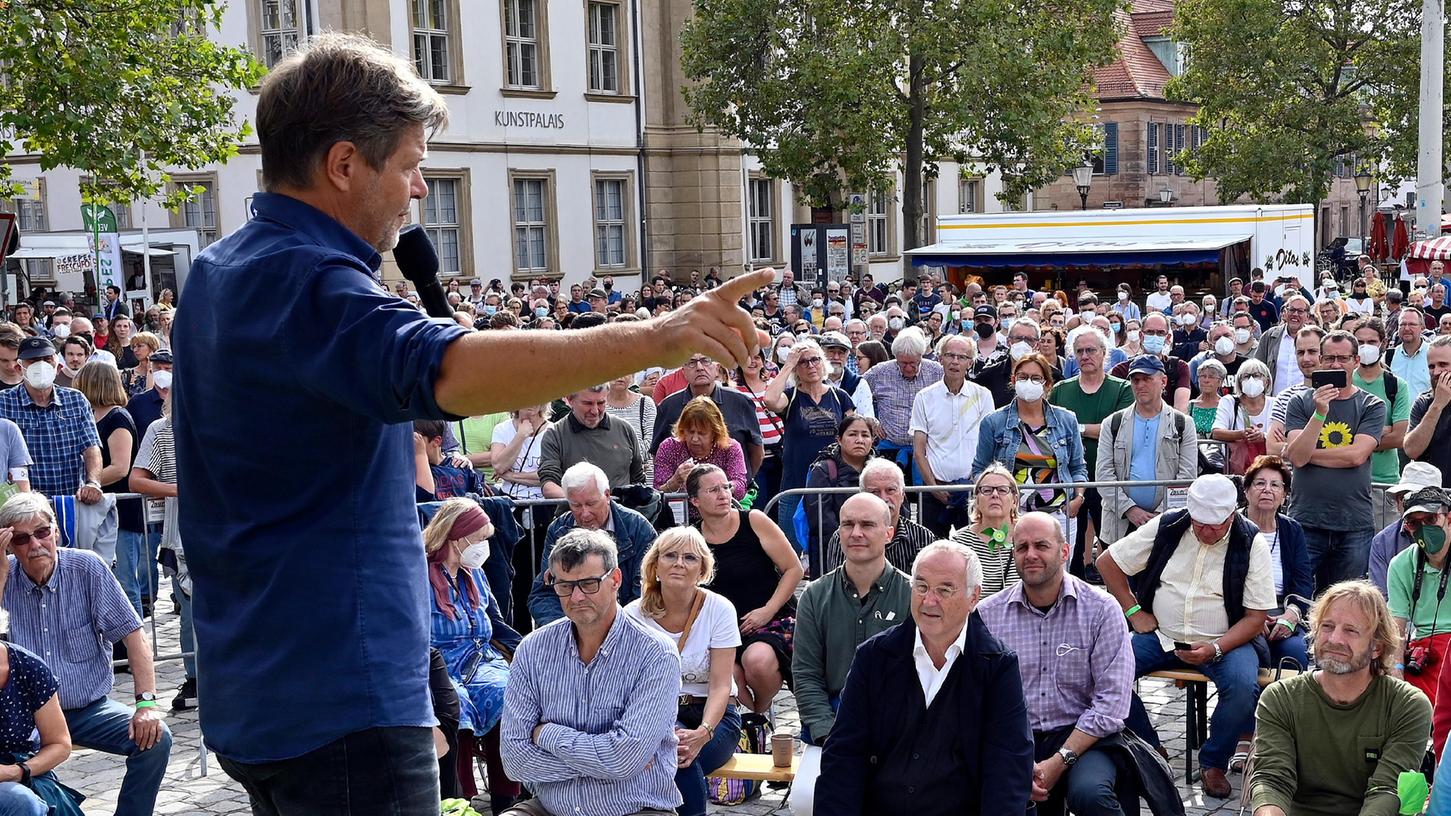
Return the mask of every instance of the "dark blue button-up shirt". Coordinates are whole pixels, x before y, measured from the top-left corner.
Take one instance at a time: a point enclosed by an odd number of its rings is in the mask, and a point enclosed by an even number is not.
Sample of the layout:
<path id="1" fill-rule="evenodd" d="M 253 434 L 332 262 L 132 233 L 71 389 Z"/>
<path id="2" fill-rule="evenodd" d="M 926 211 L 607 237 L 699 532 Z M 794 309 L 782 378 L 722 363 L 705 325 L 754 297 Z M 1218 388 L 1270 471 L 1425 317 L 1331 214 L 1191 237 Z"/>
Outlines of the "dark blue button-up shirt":
<path id="1" fill-rule="evenodd" d="M 252 221 L 202 252 L 191 267 L 173 333 L 177 372 L 173 393 L 181 527 L 193 580 L 200 685 L 207 698 L 203 727 L 209 747 L 239 762 L 264 762 L 296 757 L 362 729 L 389 726 L 425 726 L 433 723 L 428 687 L 429 589 L 414 494 L 412 419 L 449 418 L 434 401 L 433 388 L 445 347 L 465 331 L 455 323 L 430 319 L 379 288 L 372 277 L 382 258 L 357 235 L 315 208 L 282 195 L 257 194 Z"/>

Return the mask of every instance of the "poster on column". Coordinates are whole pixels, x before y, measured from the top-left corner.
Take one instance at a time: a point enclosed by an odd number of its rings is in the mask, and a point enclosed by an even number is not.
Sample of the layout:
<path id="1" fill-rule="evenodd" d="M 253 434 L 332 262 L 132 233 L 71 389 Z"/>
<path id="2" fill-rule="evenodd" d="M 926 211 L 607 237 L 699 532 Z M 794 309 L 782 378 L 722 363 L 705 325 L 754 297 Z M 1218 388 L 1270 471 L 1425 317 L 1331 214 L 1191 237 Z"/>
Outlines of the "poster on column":
<path id="1" fill-rule="evenodd" d="M 111 232 L 88 236 L 92 255 L 97 258 L 96 279 L 98 290 L 103 293 L 108 286 L 122 287 L 122 273 L 120 239 L 117 233 Z"/>
<path id="2" fill-rule="evenodd" d="M 800 278 L 805 281 L 816 281 L 818 263 L 817 230 L 809 227 L 800 231 L 801 263 Z"/>

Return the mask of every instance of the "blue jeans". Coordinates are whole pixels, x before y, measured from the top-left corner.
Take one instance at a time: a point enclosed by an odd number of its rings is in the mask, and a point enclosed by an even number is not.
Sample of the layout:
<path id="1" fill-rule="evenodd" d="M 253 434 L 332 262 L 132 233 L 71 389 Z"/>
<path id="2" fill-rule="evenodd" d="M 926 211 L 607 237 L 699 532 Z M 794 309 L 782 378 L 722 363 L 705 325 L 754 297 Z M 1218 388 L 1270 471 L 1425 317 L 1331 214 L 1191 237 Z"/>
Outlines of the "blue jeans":
<path id="1" fill-rule="evenodd" d="M 49 812 L 49 805 L 28 788 L 17 782 L 5 782 L 0 784 L 0 816 L 46 816 Z"/>
<path id="2" fill-rule="evenodd" d="M 180 615 L 179 648 L 184 653 L 192 653 L 192 656 L 183 658 L 184 668 L 186 678 L 191 679 L 196 678 L 195 643 L 195 637 L 192 619 L 192 598 L 182 591 L 178 577 L 174 575 L 172 579 L 172 587 L 180 607 Z"/>
<path id="3" fill-rule="evenodd" d="M 1137 678 L 1162 669 L 1194 669 L 1209 677 L 1218 691 L 1218 702 L 1210 721 L 1209 736 L 1201 748 L 1199 756 L 1201 767 L 1225 770 L 1232 756 L 1240 734 L 1252 732 L 1255 709 L 1260 690 L 1258 681 L 1259 659 L 1253 646 L 1248 644 L 1225 653 L 1221 661 L 1191 667 L 1182 661 L 1172 652 L 1163 652 L 1155 633 L 1134 633 L 1133 644 Z M 1161 743 L 1139 696 L 1135 692 L 1126 725 L 1156 748 Z"/>
<path id="4" fill-rule="evenodd" d="M 1290 658 L 1296 662 L 1298 670 L 1304 671 L 1309 668 L 1308 652 L 1304 634 L 1298 630 L 1293 634 L 1282 640 L 1272 640 L 1268 642 L 1271 658 L 1271 670 L 1277 669 L 1284 658 Z"/>
<path id="5" fill-rule="evenodd" d="M 799 555 L 802 551 L 802 542 L 798 541 L 795 528 L 794 515 L 802 500 L 802 495 L 790 495 L 781 497 L 777 505 L 777 523 L 785 534 L 794 551 Z M 829 539 L 829 534 L 824 538 Z"/>
<path id="6" fill-rule="evenodd" d="M 142 597 L 155 599 L 158 583 L 158 571 L 156 560 L 161 538 L 161 531 L 143 533 L 119 530 L 117 541 L 115 573 L 129 601 L 139 615 L 142 611 Z"/>
<path id="7" fill-rule="evenodd" d="M 1341 581 L 1363 578 L 1368 574 L 1371 542 L 1376 532 L 1373 528 L 1345 531 L 1333 530 L 1305 525 L 1303 527 L 1314 583 L 1314 594 L 1318 595 L 1330 586 Z"/>
<path id="8" fill-rule="evenodd" d="M 705 816 L 708 804 L 706 777 L 730 759 L 736 750 L 741 732 L 741 720 L 735 705 L 728 705 L 720 723 L 716 726 L 713 737 L 701 750 L 692 764 L 676 771 L 675 782 L 684 802 L 678 809 L 679 816 Z"/>
<path id="9" fill-rule="evenodd" d="M 299 757 L 274 762 L 246 764 L 219 757 L 219 763 L 229 776 L 239 781 L 249 795 L 255 816 L 350 816 L 362 813 L 379 816 L 438 816 L 441 789 L 431 727 L 378 727 L 352 733 Z"/>
<path id="10" fill-rule="evenodd" d="M 107 753 L 127 756 L 126 771 L 117 800 L 116 816 L 151 816 L 167 765 L 172 744 L 171 732 L 163 723 L 161 739 L 150 749 L 142 750 L 128 736 L 128 727 L 134 710 L 104 697 L 89 704 L 63 711 L 74 745 Z"/>

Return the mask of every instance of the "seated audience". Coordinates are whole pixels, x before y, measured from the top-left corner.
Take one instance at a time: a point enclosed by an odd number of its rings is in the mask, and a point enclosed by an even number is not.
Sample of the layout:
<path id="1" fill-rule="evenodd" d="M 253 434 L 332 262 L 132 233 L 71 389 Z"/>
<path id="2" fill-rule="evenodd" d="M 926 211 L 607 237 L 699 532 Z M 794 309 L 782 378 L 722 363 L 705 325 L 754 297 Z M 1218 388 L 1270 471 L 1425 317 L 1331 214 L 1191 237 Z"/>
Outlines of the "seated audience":
<path id="1" fill-rule="evenodd" d="M 1012 549 L 1013 530 L 1019 516 L 1018 486 L 1011 473 L 1002 465 L 993 462 L 979 474 L 974 486 L 969 525 L 954 531 L 951 540 L 969 547 L 977 554 L 983 575 L 981 586 L 984 599 L 992 597 L 1004 588 L 1018 580 Z"/>
<path id="2" fill-rule="evenodd" d="M 887 502 L 893 513 L 892 535 L 887 545 L 886 555 L 889 562 L 903 572 L 909 571 L 917 553 L 934 540 L 932 533 L 921 525 L 911 520 L 902 510 L 906 499 L 905 478 L 900 468 L 889 459 L 878 457 L 868 462 L 862 471 L 859 481 L 861 491 L 878 497 Z M 844 552 L 840 545 L 839 532 L 835 532 L 822 551 L 823 569 L 828 571 L 842 565 Z"/>
<path id="3" fill-rule="evenodd" d="M 470 467 L 461 467 L 455 460 L 446 458 L 443 452 L 445 422 L 437 420 L 415 420 L 414 451 L 417 497 L 418 502 L 439 501 L 473 494 L 480 496 L 492 494 L 482 473 Z"/>
<path id="4" fill-rule="evenodd" d="M 1440 488 L 1422 488 L 1405 498 L 1401 524 L 1414 545 L 1402 551 L 1391 560 L 1388 572 L 1389 606 L 1399 632 L 1406 633 L 1391 665 L 1392 676 L 1403 678 L 1424 692 L 1434 706 L 1438 699 L 1438 680 L 1447 659 L 1451 657 L 1451 601 L 1446 598 L 1447 550 L 1445 546 L 1446 515 L 1451 506 L 1451 498 Z"/>
<path id="5" fill-rule="evenodd" d="M 708 396 L 694 397 L 683 407 L 669 437 L 662 440 L 656 452 L 654 482 L 656 489 L 667 493 L 680 492 L 691 470 L 699 464 L 714 464 L 725 472 L 731 484 L 731 495 L 738 500 L 745 497 L 749 477 L 743 452 L 739 443 L 731 438 L 720 410 Z"/>

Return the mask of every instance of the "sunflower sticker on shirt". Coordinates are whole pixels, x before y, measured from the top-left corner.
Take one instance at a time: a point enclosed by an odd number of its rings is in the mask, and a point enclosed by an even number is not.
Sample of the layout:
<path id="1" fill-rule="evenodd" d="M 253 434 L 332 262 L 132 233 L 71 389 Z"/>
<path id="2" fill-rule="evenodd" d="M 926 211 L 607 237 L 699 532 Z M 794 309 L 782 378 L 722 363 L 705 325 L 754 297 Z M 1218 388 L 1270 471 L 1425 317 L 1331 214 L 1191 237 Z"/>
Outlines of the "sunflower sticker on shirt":
<path id="1" fill-rule="evenodd" d="M 1323 426 L 1319 436 L 1319 444 L 1322 449 L 1330 449 L 1350 446 L 1353 440 L 1353 435 L 1347 423 L 1335 421 L 1337 422 L 1327 422 Z"/>

